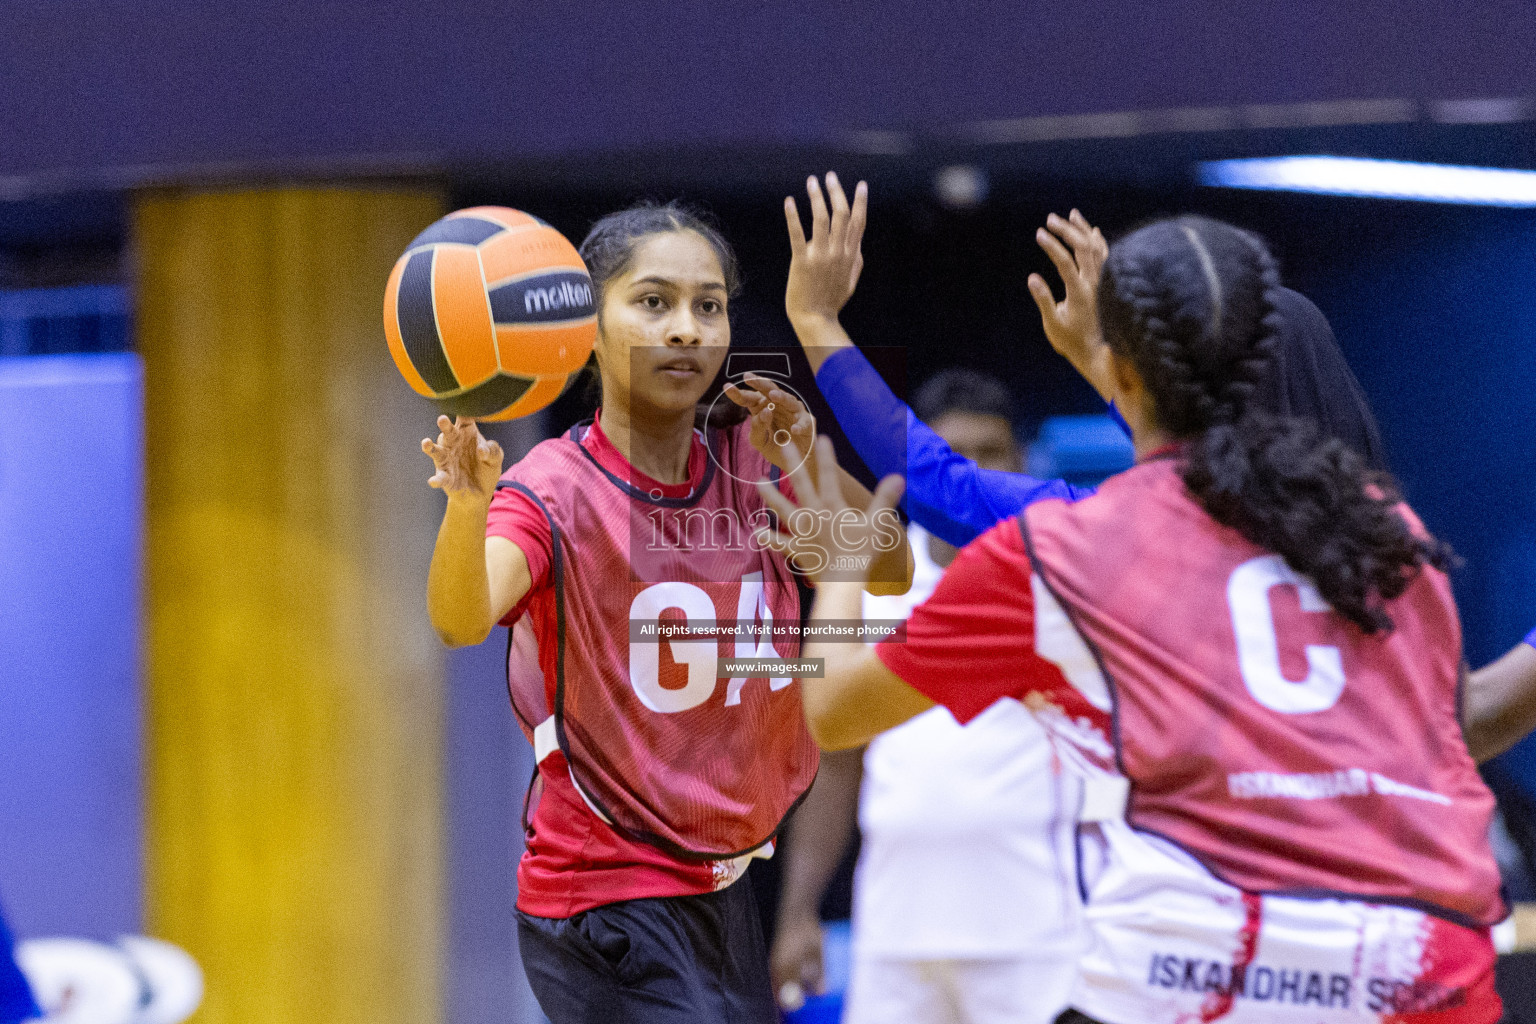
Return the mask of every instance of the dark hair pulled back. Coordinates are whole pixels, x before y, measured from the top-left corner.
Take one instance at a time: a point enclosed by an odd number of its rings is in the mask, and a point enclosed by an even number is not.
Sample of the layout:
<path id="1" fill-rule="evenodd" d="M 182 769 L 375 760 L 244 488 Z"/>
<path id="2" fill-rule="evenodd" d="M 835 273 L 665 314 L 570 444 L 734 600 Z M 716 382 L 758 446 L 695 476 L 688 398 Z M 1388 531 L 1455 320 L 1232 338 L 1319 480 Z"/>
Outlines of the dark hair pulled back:
<path id="1" fill-rule="evenodd" d="M 1190 216 L 1154 222 L 1114 244 L 1104 267 L 1098 308 L 1106 343 L 1136 368 L 1151 395 L 1159 425 L 1183 443 L 1181 474 L 1186 485 L 1210 516 L 1262 547 L 1281 555 L 1294 570 L 1308 577 L 1334 609 L 1369 634 L 1393 628 L 1384 604 L 1402 594 L 1426 564 L 1446 570 L 1455 558 L 1447 546 L 1426 534 L 1416 534 L 1399 511 L 1400 491 L 1389 475 L 1371 469 L 1362 456 L 1339 440 L 1325 436 L 1313 422 L 1266 412 L 1254 395 L 1274 353 L 1281 328 L 1279 267 L 1264 242 L 1254 234 L 1209 218 Z"/>
<path id="2" fill-rule="evenodd" d="M 640 242 L 652 235 L 675 232 L 690 231 L 700 235 L 711 247 L 720 263 L 729 298 L 735 297 L 740 291 L 739 263 L 732 247 L 707 214 L 675 201 L 663 204 L 652 201 L 643 201 L 628 208 L 606 215 L 594 223 L 579 249 L 593 283 L 598 309 L 602 308 L 602 296 L 609 282 L 627 269 Z"/>
<path id="3" fill-rule="evenodd" d="M 593 283 L 595 305 L 601 318 L 606 289 L 611 280 L 627 270 L 640 243 L 652 235 L 686 231 L 696 233 L 708 243 L 718 259 L 729 298 L 737 297 L 741 288 L 739 263 L 733 248 L 707 214 L 677 201 L 663 203 L 647 200 L 603 217 L 594 223 L 578 249 Z M 746 410 L 730 401 L 716 402 L 721 380 L 714 381 L 696 413 L 696 423 L 724 429 L 746 420 Z M 601 390 L 594 357 L 588 365 L 591 373 L 589 393 L 595 404 L 600 402 Z"/>

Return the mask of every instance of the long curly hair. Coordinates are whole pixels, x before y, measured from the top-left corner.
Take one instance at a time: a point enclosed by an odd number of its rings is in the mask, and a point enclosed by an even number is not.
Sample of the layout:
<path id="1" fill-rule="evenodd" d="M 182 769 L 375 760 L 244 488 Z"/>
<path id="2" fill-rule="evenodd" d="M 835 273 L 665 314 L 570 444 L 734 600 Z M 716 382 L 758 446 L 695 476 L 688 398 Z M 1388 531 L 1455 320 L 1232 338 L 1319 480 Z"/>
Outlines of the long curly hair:
<path id="1" fill-rule="evenodd" d="M 1310 579 L 1332 608 L 1369 634 L 1393 628 L 1384 605 L 1404 592 L 1425 565 L 1447 570 L 1455 559 L 1448 546 L 1426 534 L 1415 533 L 1398 510 L 1401 492 L 1389 474 L 1372 469 L 1360 454 L 1310 421 L 1268 413 L 1254 397 L 1273 357 L 1281 328 L 1279 271 L 1274 257 L 1259 236 L 1211 218 L 1187 216 L 1150 223 L 1114 244 L 1104 267 L 1098 307 L 1106 343 L 1138 371 L 1151 396 L 1158 424 L 1182 443 L 1181 472 L 1185 485 L 1210 516 L 1262 547 L 1281 555 L 1294 570 Z"/>

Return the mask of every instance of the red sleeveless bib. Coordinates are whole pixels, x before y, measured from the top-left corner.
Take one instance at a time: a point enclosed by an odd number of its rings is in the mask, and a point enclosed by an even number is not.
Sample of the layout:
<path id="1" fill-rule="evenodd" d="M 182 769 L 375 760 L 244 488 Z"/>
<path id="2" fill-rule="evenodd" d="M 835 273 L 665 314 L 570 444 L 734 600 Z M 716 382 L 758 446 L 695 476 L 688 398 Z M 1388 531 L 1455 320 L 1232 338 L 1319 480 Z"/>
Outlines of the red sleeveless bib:
<path id="1" fill-rule="evenodd" d="M 541 652 L 532 647 L 534 631 L 514 628 L 509 640 L 508 681 L 515 710 L 537 750 L 541 731 L 563 753 L 573 780 L 593 809 L 625 833 L 684 859 L 723 860 L 754 850 L 772 838 L 815 777 L 819 753 L 805 726 L 798 689 L 791 678 L 716 678 L 720 659 L 798 656 L 794 633 L 773 635 L 772 627 L 799 624 L 799 602 L 795 581 L 783 558 L 752 541 L 770 514 L 752 482 L 771 475 L 771 466 L 750 445 L 745 427 L 708 435 L 710 460 L 692 497 L 654 497 L 605 470 L 580 444 L 578 427 L 565 437 L 544 441 L 504 475 L 501 486 L 516 487 L 544 510 L 552 532 L 551 586 L 534 595 L 525 614 L 555 622 L 556 652 Z M 691 630 L 716 628 L 703 639 L 662 639 L 658 627 L 685 625 Z"/>
<path id="2" fill-rule="evenodd" d="M 1034 566 L 1098 659 L 1111 691 L 1116 755 L 1131 784 L 1127 822 L 1178 844 L 1225 882 L 1252 893 L 1333 895 L 1414 906 L 1468 925 L 1490 925 L 1504 916 L 1498 872 L 1486 839 L 1494 803 L 1468 754 L 1459 721 L 1460 626 L 1446 575 L 1428 568 L 1387 609 L 1397 627 L 1391 634 L 1367 635 L 1331 610 L 1310 584 L 1279 559 L 1214 521 L 1192 500 L 1171 459 L 1138 466 L 1106 483 L 1094 499 L 1083 503 L 1041 502 L 1020 519 Z"/>

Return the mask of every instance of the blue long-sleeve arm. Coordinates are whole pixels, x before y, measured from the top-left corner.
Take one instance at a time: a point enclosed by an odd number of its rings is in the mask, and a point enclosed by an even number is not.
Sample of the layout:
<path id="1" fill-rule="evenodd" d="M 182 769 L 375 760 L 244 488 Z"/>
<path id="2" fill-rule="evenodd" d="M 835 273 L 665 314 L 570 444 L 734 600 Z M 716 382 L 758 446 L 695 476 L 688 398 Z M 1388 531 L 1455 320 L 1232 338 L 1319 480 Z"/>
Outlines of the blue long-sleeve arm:
<path id="1" fill-rule="evenodd" d="M 921 422 L 893 392 L 860 351 L 852 347 L 830 355 L 816 374 L 817 384 L 854 449 L 877 478 L 899 472 L 908 481 L 902 504 L 909 517 L 939 538 L 961 547 L 1004 519 L 1017 514 L 1033 502 L 1052 497 L 1076 501 L 1094 492 L 1092 488 L 1078 487 L 1061 480 L 1043 480 L 1024 474 L 980 469 L 974 462 L 957 455 L 943 439 Z"/>

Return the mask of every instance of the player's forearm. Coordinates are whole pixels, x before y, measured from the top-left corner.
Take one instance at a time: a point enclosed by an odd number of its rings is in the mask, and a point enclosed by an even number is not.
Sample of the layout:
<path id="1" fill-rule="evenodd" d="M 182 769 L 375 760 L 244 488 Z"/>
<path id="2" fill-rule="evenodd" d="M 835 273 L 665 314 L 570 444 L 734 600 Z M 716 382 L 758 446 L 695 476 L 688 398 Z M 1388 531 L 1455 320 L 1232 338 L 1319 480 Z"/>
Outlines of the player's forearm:
<path id="1" fill-rule="evenodd" d="M 858 711 L 851 708 L 854 686 L 849 678 L 851 665 L 858 655 L 868 653 L 868 648 L 862 643 L 854 643 L 813 640 L 806 644 L 804 657 L 823 661 L 823 678 L 802 680 L 802 698 L 808 726 L 813 736 L 824 751 L 844 750 L 866 744 L 873 734 L 864 732 L 857 727 Z M 818 585 L 808 625 L 814 625 L 836 620 L 847 622 L 862 619 L 863 602 L 859 586 L 848 582 L 824 581 Z"/>
<path id="2" fill-rule="evenodd" d="M 1096 336 L 1077 349 L 1062 353 L 1075 370 L 1089 383 L 1106 403 L 1114 402 L 1113 378 L 1108 346 L 1100 337 Z"/>
<path id="3" fill-rule="evenodd" d="M 1536 728 L 1536 648 L 1526 641 L 1494 662 L 1469 675 L 1465 696 L 1465 734 L 1469 750 L 1476 761 L 1482 762 L 1502 753 Z"/>
<path id="4" fill-rule="evenodd" d="M 479 499 L 450 496 L 434 549 L 428 579 L 428 611 L 433 627 L 445 644 L 455 647 L 477 644 L 486 638 L 495 624 L 486 560 L 485 535 L 488 505 Z"/>
<path id="5" fill-rule="evenodd" d="M 850 337 L 843 328 L 837 318 L 817 315 L 803 315 L 791 318 L 791 325 L 806 354 L 813 373 L 819 370 L 823 362 L 834 352 L 840 349 L 854 347 Z"/>
<path id="6" fill-rule="evenodd" d="M 985 470 L 954 452 L 944 440 L 916 418 L 857 349 L 826 359 L 816 381 L 853 448 L 877 477 L 900 472 L 907 481 L 901 505 L 913 520 L 935 535 L 960 548 L 1002 520 L 1043 498 L 1062 497 L 1072 501 L 1092 491 L 1074 487 L 1061 480 L 1042 480 L 1023 474 Z"/>
<path id="7" fill-rule="evenodd" d="M 800 918 L 816 919 L 827 885 L 842 859 L 854 829 L 858 791 L 862 775 L 862 749 L 823 754 L 820 769 L 812 789 L 792 820 L 788 833 L 785 865 L 778 912 L 780 923 Z"/>

